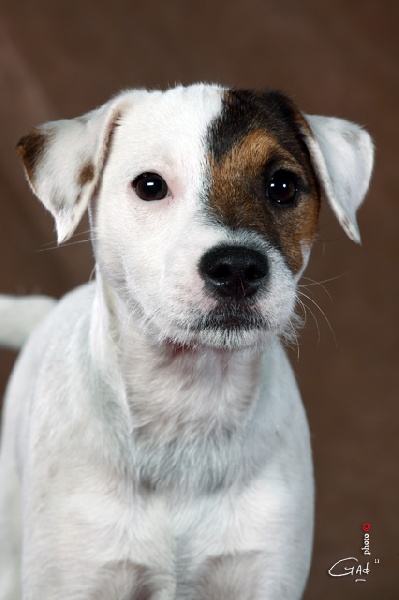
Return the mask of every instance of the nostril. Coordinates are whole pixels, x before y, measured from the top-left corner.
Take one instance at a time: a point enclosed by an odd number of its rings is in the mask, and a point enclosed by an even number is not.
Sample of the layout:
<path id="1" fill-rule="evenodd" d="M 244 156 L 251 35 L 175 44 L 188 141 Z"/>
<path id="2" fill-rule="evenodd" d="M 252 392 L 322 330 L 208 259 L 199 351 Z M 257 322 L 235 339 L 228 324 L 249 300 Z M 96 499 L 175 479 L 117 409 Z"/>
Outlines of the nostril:
<path id="1" fill-rule="evenodd" d="M 216 280 L 223 280 L 231 276 L 231 268 L 229 265 L 225 264 L 219 264 L 215 266 L 208 269 L 208 275 L 212 278 Z"/>
<path id="2" fill-rule="evenodd" d="M 262 285 L 266 280 L 268 273 L 268 263 L 266 257 L 260 252 L 256 250 L 242 246 L 218 246 L 205 253 L 199 264 L 199 271 L 208 289 L 214 294 L 220 296 L 233 298 L 239 300 L 253 295 Z"/>
<path id="3" fill-rule="evenodd" d="M 251 265 L 246 269 L 245 273 L 245 277 L 248 281 L 253 282 L 254 282 L 260 279 L 263 279 L 266 274 L 266 269 L 261 269 L 257 266 L 255 265 Z"/>

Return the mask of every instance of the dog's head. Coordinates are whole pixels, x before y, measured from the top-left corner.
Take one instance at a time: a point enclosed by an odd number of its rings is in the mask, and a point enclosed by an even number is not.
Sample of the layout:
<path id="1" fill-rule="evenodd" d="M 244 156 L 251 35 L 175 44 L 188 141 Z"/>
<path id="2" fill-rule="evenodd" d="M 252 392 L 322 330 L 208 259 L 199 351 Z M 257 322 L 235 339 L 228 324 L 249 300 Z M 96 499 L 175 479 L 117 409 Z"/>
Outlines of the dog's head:
<path id="1" fill-rule="evenodd" d="M 203 344 L 215 347 L 240 348 L 261 344 L 269 333 L 281 334 L 293 316 L 297 283 L 305 267 L 316 231 L 321 198 L 325 196 L 349 237 L 359 242 L 355 214 L 368 188 L 373 158 L 373 148 L 369 135 L 357 125 L 340 119 L 303 115 L 289 99 L 280 93 L 230 90 L 216 86 L 198 85 L 186 88 L 178 87 L 165 92 L 137 90 L 124 92 L 100 108 L 77 119 L 47 123 L 23 138 L 18 145 L 33 190 L 55 217 L 59 243 L 70 237 L 89 204 L 95 255 L 102 276 L 137 316 L 139 322 L 161 341 L 167 339 L 179 344 Z"/>

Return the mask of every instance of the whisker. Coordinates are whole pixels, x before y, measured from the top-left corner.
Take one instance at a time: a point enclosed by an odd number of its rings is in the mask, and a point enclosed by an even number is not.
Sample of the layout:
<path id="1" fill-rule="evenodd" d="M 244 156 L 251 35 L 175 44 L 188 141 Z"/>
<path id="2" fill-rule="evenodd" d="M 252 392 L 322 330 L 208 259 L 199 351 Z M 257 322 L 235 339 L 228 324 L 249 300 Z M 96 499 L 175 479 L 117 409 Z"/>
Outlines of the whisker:
<path id="1" fill-rule="evenodd" d="M 329 329 L 333 337 L 336 347 L 338 347 L 338 345 L 336 337 L 330 322 L 325 313 L 317 302 L 308 295 L 303 292 L 299 290 L 298 289 L 298 294 L 310 301 L 314 305 L 315 305 L 320 312 L 328 326 Z M 310 308 L 311 307 L 307 307 L 309 311 L 310 309 L 311 314 L 313 314 Z M 320 340 L 320 334 L 319 336 L 319 342 Z"/>
<path id="2" fill-rule="evenodd" d="M 81 236 L 90 234 L 91 233 L 91 229 L 89 229 L 76 233 L 73 234 L 70 239 L 74 239 Z M 54 241 L 52 240 L 43 244 L 44 247 L 54 244 Z M 64 243 L 63 245 L 65 245 Z"/>
<path id="3" fill-rule="evenodd" d="M 305 312 L 306 315 L 308 310 L 309 311 L 315 323 L 317 331 L 318 338 L 317 342 L 317 346 L 319 346 L 321 340 L 321 336 L 320 327 L 317 319 L 316 316 L 312 310 L 303 302 L 297 296 L 297 301 L 301 304 Z M 305 297 L 311 300 L 308 296 L 299 292 L 300 293 Z"/>
<path id="4" fill-rule="evenodd" d="M 331 282 L 339 279 L 350 274 L 349 270 L 348 272 L 343 273 L 334 277 L 320 281 L 314 280 L 308 277 L 301 278 L 311 282 L 309 283 L 303 283 L 298 285 L 298 288 L 304 288 L 306 289 L 310 287 L 317 286 L 322 288 L 329 298 L 332 303 L 333 301 L 332 296 L 328 290 L 323 284 Z"/>
<path id="5" fill-rule="evenodd" d="M 46 251 L 62 249 L 62 248 L 78 244 L 87 243 L 92 241 L 89 237 L 88 239 L 80 240 L 76 240 L 71 242 L 65 243 L 60 244 L 62 245 L 54 245 L 47 248 L 41 248 L 36 250 L 36 252 L 46 252 Z"/>

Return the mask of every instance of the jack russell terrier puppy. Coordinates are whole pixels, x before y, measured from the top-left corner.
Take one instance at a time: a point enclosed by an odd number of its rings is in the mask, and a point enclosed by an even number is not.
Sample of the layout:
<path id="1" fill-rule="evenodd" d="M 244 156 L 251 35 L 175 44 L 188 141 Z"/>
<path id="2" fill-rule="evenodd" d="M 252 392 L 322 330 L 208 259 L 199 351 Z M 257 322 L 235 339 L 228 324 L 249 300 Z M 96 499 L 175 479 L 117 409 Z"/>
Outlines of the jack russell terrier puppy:
<path id="1" fill-rule="evenodd" d="M 373 146 L 368 134 L 355 124 L 340 119 L 305 115 L 282 93 L 245 91 L 201 84 L 162 91 L 124 91 L 102 107 L 79 118 L 46 123 L 22 139 L 18 145 L 32 189 L 55 218 L 59 244 L 71 237 L 84 212 L 88 208 L 96 267 L 95 281 L 70 293 L 58 303 L 38 297 L 17 300 L 3 296 L 0 303 L 0 342 L 18 347 L 38 323 L 17 361 L 7 392 L 1 440 L 0 485 L 0 600 L 295 600 L 301 598 L 309 571 L 313 530 L 313 479 L 308 424 L 295 380 L 280 340 L 293 335 L 298 282 L 305 268 L 316 232 L 321 199 L 326 198 L 349 237 L 359 242 L 355 213 L 367 190 L 373 162 Z"/>

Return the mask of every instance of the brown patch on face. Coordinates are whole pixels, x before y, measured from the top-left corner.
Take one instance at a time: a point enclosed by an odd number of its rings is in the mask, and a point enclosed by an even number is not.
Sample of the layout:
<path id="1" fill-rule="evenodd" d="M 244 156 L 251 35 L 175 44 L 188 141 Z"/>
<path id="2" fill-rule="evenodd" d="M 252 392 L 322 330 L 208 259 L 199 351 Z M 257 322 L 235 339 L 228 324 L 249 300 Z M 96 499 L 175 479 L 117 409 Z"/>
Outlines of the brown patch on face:
<path id="1" fill-rule="evenodd" d="M 28 177 L 31 182 L 34 178 L 34 174 L 38 163 L 42 157 L 44 152 L 45 144 L 48 137 L 37 130 L 33 130 L 33 132 L 21 138 L 17 145 L 17 149 L 24 163 Z"/>
<path id="2" fill-rule="evenodd" d="M 94 165 L 90 162 L 88 162 L 82 169 L 80 172 L 79 176 L 78 181 L 79 186 L 82 187 L 91 182 L 94 178 L 95 174 L 95 170 Z"/>
<path id="3" fill-rule="evenodd" d="M 306 183 L 306 190 L 299 191 L 299 200 L 292 206 L 285 207 L 273 204 L 265 195 L 268 177 L 267 163 L 273 164 L 273 173 L 280 169 L 294 172 L 302 180 L 308 181 L 308 174 L 278 142 L 263 131 L 255 131 L 248 135 L 239 145 L 235 147 L 219 162 L 210 158 L 211 172 L 211 187 L 208 206 L 214 219 L 234 230 L 245 229 L 259 233 L 264 239 L 281 249 L 291 270 L 295 273 L 299 271 L 303 264 L 302 243 L 309 244 L 313 241 L 316 232 L 319 209 L 319 195 L 315 183 L 311 181 Z"/>
<path id="4" fill-rule="evenodd" d="M 303 245 L 311 244 L 316 233 L 320 202 L 320 190 L 303 137 L 303 127 L 308 128 L 306 120 L 291 101 L 284 96 L 274 93 L 251 97 L 249 92 L 237 92 L 231 97 L 227 94 L 225 110 L 220 119 L 214 123 L 211 133 L 209 162 L 211 174 L 207 208 L 212 219 L 234 230 L 244 229 L 256 232 L 282 252 L 291 271 L 296 274 L 303 266 Z M 293 172 L 298 183 L 296 200 L 290 205 L 277 204 L 267 197 L 266 193 L 268 184 L 273 174 L 281 170 Z"/>

